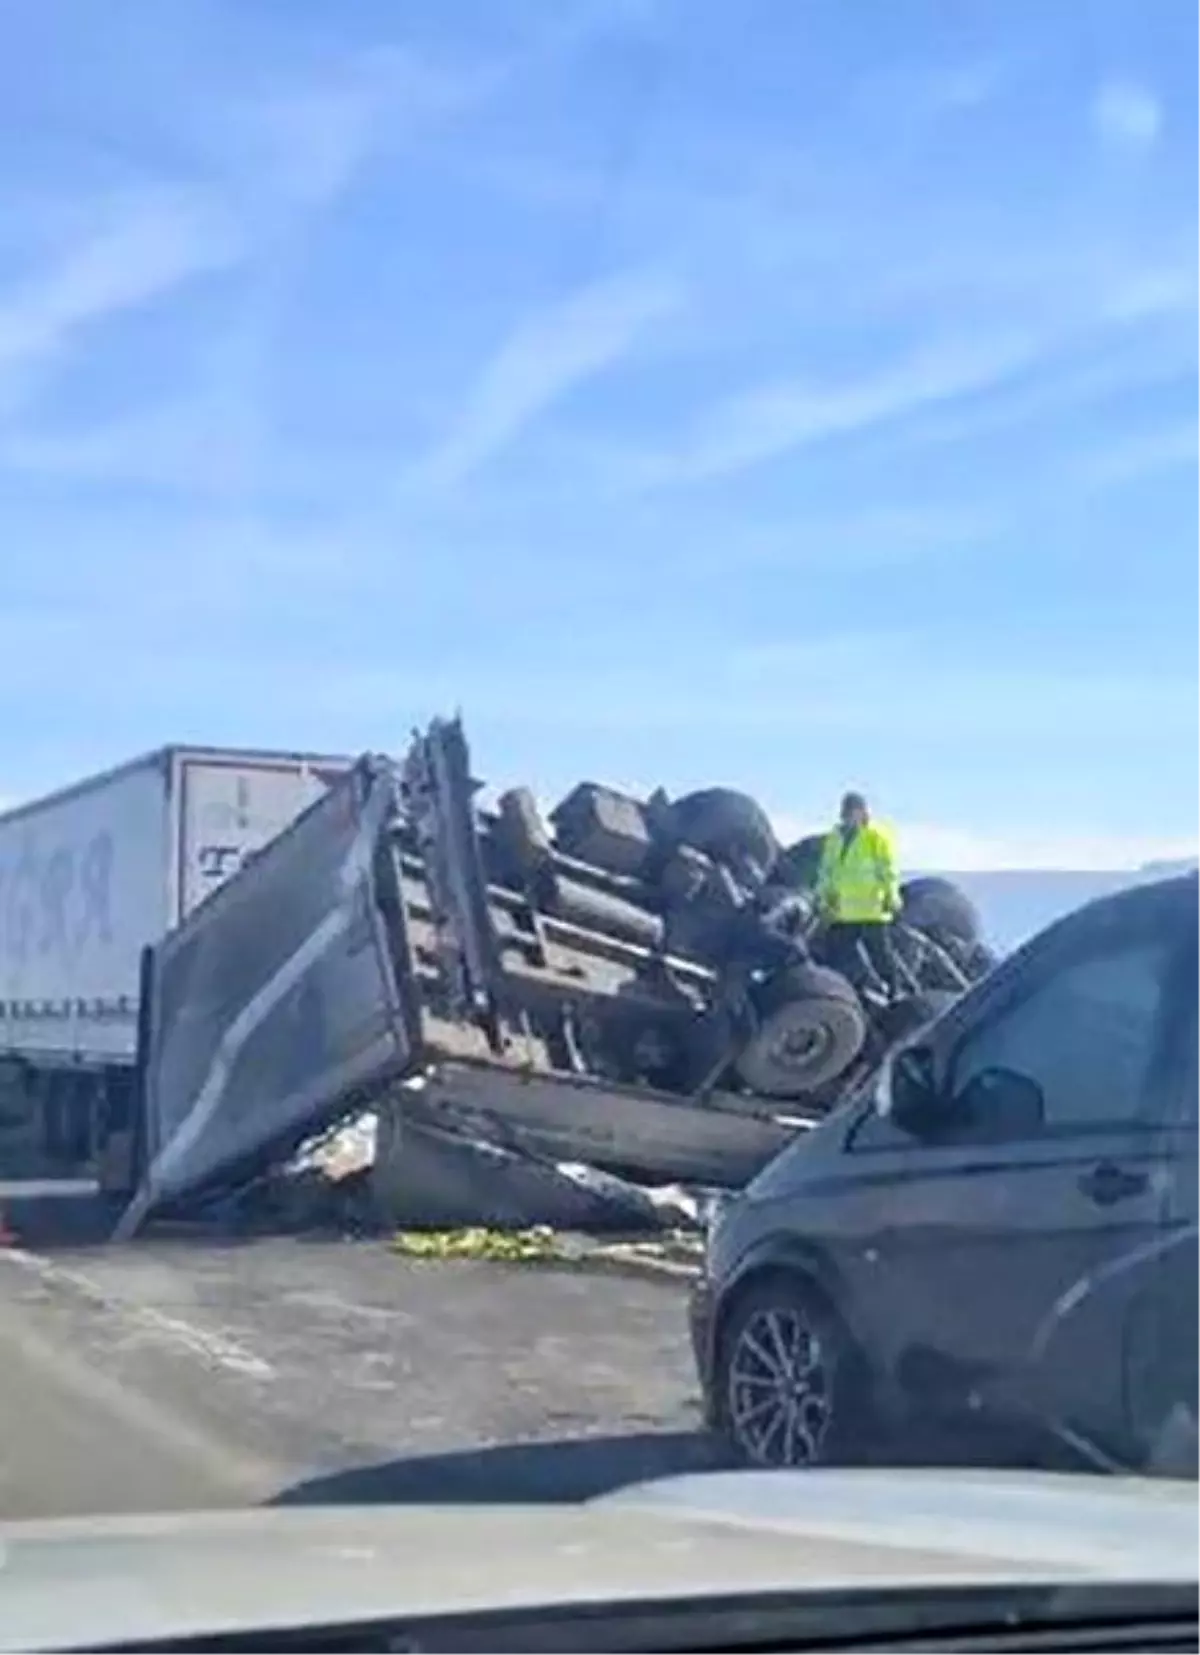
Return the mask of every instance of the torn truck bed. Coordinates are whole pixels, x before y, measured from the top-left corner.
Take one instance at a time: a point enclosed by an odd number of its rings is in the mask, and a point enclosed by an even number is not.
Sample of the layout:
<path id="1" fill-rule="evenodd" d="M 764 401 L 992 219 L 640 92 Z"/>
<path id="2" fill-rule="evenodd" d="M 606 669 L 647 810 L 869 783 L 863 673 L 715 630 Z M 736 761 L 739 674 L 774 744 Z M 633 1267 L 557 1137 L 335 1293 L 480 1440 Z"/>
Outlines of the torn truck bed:
<path id="1" fill-rule="evenodd" d="M 473 1139 L 488 1141 L 554 1162 L 579 1161 L 640 1180 L 741 1187 L 782 1148 L 802 1121 L 772 1114 L 764 1100 L 755 1106 L 733 1093 L 691 1099 L 579 1077 L 519 1075 L 477 1065 L 439 1064 L 405 1105 L 414 1118 Z"/>
<path id="2" fill-rule="evenodd" d="M 141 1134 L 137 1199 L 123 1227 L 130 1232 L 147 1212 L 242 1182 L 361 1100 L 418 1077 L 413 1111 L 508 1145 L 613 1169 L 739 1185 L 783 1145 L 789 1130 L 746 1097 L 687 1099 L 555 1069 L 543 1042 L 507 1026 L 495 988 L 501 968 L 456 917 L 472 901 L 492 916 L 484 936 L 516 934 L 522 921 L 515 893 L 468 886 L 469 875 L 440 844 L 425 841 L 426 862 L 408 831 L 399 772 L 385 759 L 363 758 L 295 823 L 146 956 L 140 1056 Z M 511 975 L 531 983 L 565 981 L 576 994 L 600 1001 L 634 982 L 647 961 L 644 947 L 551 920 Z"/>

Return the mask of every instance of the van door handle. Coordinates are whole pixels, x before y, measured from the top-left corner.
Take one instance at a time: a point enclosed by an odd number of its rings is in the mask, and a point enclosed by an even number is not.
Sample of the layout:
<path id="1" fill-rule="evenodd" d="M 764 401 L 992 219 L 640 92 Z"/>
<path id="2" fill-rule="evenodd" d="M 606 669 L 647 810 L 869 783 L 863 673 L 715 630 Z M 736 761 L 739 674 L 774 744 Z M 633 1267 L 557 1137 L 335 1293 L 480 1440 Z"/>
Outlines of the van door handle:
<path id="1" fill-rule="evenodd" d="M 1110 1161 L 1105 1161 L 1092 1168 L 1079 1179 L 1079 1187 L 1084 1194 L 1097 1205 L 1108 1206 L 1141 1193 L 1148 1187 L 1149 1179 L 1145 1173 L 1133 1172 Z"/>

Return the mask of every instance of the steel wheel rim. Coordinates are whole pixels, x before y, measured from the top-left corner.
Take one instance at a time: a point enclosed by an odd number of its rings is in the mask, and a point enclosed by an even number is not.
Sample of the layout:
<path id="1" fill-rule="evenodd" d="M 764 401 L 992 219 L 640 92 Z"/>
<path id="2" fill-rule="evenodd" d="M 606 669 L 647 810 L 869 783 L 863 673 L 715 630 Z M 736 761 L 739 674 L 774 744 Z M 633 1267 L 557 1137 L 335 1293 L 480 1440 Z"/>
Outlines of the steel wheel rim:
<path id="1" fill-rule="evenodd" d="M 777 1035 L 769 1050 L 769 1057 L 774 1064 L 788 1071 L 805 1071 L 816 1061 L 824 1059 L 831 1043 L 830 1031 L 823 1025 L 803 1025 L 784 1030 Z"/>
<path id="2" fill-rule="evenodd" d="M 731 1353 L 728 1372 L 728 1414 L 733 1435 L 749 1459 L 762 1466 L 803 1466 L 819 1460 L 832 1415 L 833 1402 L 830 1363 L 824 1342 L 804 1312 L 796 1307 L 780 1305 L 757 1310 L 741 1329 Z"/>

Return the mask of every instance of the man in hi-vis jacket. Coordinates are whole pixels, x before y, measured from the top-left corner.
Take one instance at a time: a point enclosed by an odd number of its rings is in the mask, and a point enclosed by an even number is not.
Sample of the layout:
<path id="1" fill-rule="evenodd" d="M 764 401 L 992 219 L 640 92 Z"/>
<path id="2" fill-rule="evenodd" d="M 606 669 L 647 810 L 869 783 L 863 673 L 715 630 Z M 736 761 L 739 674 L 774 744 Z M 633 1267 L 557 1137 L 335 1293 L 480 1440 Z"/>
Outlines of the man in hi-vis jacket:
<path id="1" fill-rule="evenodd" d="M 896 983 L 896 966 L 890 928 L 901 907 L 898 869 L 893 841 L 886 829 L 872 821 L 866 799 L 858 792 L 848 792 L 842 800 L 839 823 L 824 839 L 815 892 L 827 927 L 826 956 L 833 967 L 854 975 L 854 957 L 861 946 L 873 968 L 889 987 Z"/>

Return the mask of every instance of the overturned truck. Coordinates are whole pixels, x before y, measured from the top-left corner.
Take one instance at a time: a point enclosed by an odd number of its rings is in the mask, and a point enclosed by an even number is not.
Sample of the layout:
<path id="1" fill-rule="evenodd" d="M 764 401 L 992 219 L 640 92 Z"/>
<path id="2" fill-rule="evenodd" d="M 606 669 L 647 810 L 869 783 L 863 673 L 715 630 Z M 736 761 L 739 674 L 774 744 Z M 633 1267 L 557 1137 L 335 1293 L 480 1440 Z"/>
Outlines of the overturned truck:
<path id="1" fill-rule="evenodd" d="M 440 720 L 414 739 L 403 761 L 364 756 L 319 801 L 144 956 L 136 1099 L 121 1182 L 134 1195 L 120 1227 L 130 1234 L 148 1214 L 246 1185 L 333 1121 L 382 1100 L 403 1124 L 548 1162 L 581 1162 L 618 1177 L 736 1187 L 869 1074 L 884 1054 L 991 966 L 973 909 L 955 886 L 934 878 L 909 882 L 896 935 L 896 981 L 880 982 L 865 958 L 842 974 L 827 965 L 812 891 L 819 840 L 781 848 L 756 802 L 726 789 L 641 801 L 593 784 L 581 785 L 544 820 L 531 793 L 518 788 L 482 810 L 462 724 Z"/>

